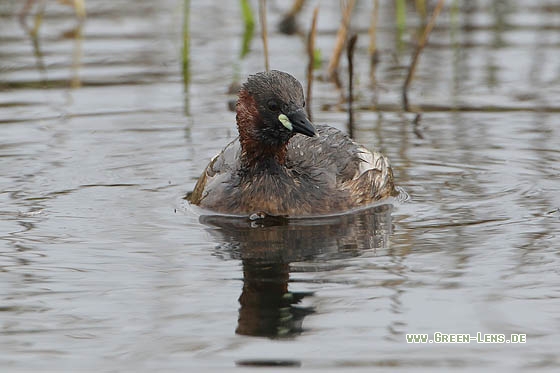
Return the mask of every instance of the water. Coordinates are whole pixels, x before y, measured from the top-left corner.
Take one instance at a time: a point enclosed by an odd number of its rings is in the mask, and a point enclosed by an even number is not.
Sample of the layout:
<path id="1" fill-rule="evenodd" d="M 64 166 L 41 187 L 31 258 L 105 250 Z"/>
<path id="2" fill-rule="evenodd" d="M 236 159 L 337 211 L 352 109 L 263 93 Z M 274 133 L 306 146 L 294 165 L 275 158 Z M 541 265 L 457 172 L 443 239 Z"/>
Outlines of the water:
<path id="1" fill-rule="evenodd" d="M 81 40 L 70 32 L 76 22 L 71 9 L 49 1 L 35 45 L 14 17 L 23 5 L 1 0 L 0 4 L 0 370 L 148 370 L 251 369 L 255 366 L 282 366 L 315 369 L 397 369 L 530 370 L 558 368 L 560 289 L 558 238 L 560 232 L 559 67 L 559 8 L 551 1 L 536 5 L 520 1 L 482 1 L 443 13 L 422 58 L 409 96 L 412 105 L 425 107 L 419 126 L 412 125 L 414 115 L 396 111 L 411 51 L 409 41 L 419 21 L 412 8 L 408 10 L 408 27 L 400 40 L 394 28 L 394 8 L 381 1 L 379 88 L 379 112 L 367 110 L 373 103 L 366 60 L 369 2 L 360 2 L 352 24 L 360 33 L 356 58 L 356 140 L 390 156 L 398 184 L 408 192 L 411 200 L 346 216 L 280 225 L 200 216 L 183 201 L 208 159 L 235 136 L 234 115 L 227 108 L 229 83 L 263 67 L 259 37 L 254 38 L 250 55 L 240 61 L 242 28 L 236 2 L 191 2 L 191 83 L 185 90 L 180 70 L 181 5 L 179 1 L 87 1 L 88 13 Z M 527 344 L 406 344 L 405 333 L 526 333 Z M 303 81 L 306 58 L 302 39 L 270 33 L 271 67 L 291 72 Z M 315 82 L 313 108 L 315 122 L 345 128 L 346 114 L 337 104 L 340 95 L 327 82 Z M 338 21 L 338 4 L 321 3 L 317 46 L 329 57 Z M 274 28 L 282 2 L 271 2 L 270 25 Z M 307 26 L 312 10 L 308 4 L 300 21 Z"/>

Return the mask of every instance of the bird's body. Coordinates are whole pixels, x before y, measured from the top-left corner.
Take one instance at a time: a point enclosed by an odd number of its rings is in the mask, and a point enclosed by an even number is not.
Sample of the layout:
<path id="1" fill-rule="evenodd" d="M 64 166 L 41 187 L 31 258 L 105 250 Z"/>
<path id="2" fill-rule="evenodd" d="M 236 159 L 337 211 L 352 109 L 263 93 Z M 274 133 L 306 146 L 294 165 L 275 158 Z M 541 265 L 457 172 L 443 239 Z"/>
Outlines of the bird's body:
<path id="1" fill-rule="evenodd" d="M 395 190 L 392 171 L 386 158 L 379 153 L 373 153 L 356 143 L 339 130 L 328 126 L 319 126 L 315 129 L 302 113 L 303 92 L 297 92 L 282 102 L 283 89 L 302 89 L 298 82 L 288 74 L 274 71 L 252 76 L 241 91 L 237 107 L 237 119 L 240 137 L 233 141 L 209 163 L 189 197 L 190 202 L 203 208 L 223 213 L 245 215 L 260 213 L 269 215 L 298 217 L 338 213 L 361 207 L 397 194 Z M 276 89 L 280 84 L 280 98 L 264 98 L 270 108 L 259 104 L 259 96 L 252 91 L 251 79 L 269 80 L 267 74 L 274 74 Z M 267 109 L 276 115 L 267 117 Z M 308 136 L 294 136 L 296 131 Z M 284 109 L 274 110 L 278 106 L 284 106 Z"/>

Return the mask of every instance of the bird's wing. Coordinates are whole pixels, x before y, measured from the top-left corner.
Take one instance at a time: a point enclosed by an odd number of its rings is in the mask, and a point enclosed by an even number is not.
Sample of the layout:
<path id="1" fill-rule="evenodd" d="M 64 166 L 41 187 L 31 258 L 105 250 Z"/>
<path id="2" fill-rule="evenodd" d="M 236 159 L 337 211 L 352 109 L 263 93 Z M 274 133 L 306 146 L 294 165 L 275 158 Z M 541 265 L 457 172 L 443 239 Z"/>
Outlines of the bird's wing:
<path id="1" fill-rule="evenodd" d="M 295 169 L 308 170 L 313 170 L 314 177 L 330 184 L 336 190 L 347 190 L 356 195 L 356 198 L 363 199 L 367 201 L 380 199 L 394 194 L 394 188 L 392 171 L 387 158 L 380 153 L 371 151 L 356 143 L 349 137 L 338 129 L 328 126 L 317 126 L 319 136 L 311 138 L 300 136 L 296 136 L 290 141 L 288 151 L 288 166 Z"/>
<path id="2" fill-rule="evenodd" d="M 231 170 L 237 169 L 239 160 L 239 156 L 241 148 L 237 137 L 236 139 L 230 142 L 222 151 L 212 158 L 199 178 L 197 183 L 192 193 L 186 198 L 192 203 L 197 205 L 208 195 L 210 190 L 214 192 L 210 194 L 220 195 L 214 191 L 214 190 L 224 185 L 224 178 L 230 178 L 232 173 Z"/>

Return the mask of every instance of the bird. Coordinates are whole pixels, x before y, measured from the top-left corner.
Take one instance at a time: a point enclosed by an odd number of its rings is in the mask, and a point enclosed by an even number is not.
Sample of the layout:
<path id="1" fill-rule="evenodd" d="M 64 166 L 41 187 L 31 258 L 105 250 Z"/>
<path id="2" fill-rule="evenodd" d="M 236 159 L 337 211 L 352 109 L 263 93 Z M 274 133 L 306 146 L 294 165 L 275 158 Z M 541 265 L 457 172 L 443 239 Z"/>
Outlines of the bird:
<path id="1" fill-rule="evenodd" d="M 395 187 L 393 172 L 388 159 L 382 153 L 370 151 L 336 128 L 326 125 L 313 125 L 304 112 L 305 102 L 302 86 L 296 78 L 286 72 L 271 70 L 250 75 L 239 91 L 236 106 L 236 119 L 239 136 L 228 144 L 222 151 L 210 160 L 187 199 L 192 204 L 217 213 L 240 216 L 254 216 L 305 217 L 338 214 L 369 206 L 373 203 L 399 195 Z"/>

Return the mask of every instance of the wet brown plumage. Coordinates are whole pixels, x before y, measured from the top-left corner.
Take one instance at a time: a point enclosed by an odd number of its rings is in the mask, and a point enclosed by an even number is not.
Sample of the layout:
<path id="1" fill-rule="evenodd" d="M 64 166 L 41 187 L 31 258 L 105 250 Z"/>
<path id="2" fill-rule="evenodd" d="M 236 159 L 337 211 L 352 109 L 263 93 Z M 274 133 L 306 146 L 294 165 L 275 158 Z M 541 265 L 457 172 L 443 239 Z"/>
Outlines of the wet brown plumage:
<path id="1" fill-rule="evenodd" d="M 257 213 L 286 216 L 307 216 L 338 213 L 364 206 L 385 198 L 396 195 L 392 171 L 386 158 L 379 153 L 372 153 L 356 143 L 339 130 L 328 126 L 314 126 L 305 118 L 303 91 L 298 81 L 289 74 L 277 71 L 269 71 L 251 76 L 241 89 L 236 107 L 238 128 L 240 136 L 229 144 L 209 163 L 188 199 L 193 204 L 221 213 L 246 215 Z"/>

